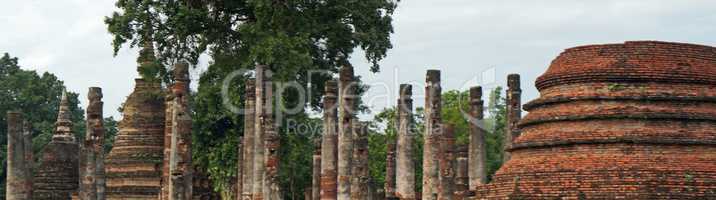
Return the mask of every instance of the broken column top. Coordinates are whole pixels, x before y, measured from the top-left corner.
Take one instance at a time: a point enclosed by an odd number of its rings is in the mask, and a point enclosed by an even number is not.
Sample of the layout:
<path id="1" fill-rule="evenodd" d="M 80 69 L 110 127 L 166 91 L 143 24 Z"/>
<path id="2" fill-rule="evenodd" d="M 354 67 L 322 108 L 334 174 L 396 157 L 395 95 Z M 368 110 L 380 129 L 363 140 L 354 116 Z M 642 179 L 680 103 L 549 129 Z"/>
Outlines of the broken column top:
<path id="1" fill-rule="evenodd" d="M 103 97 L 102 90 L 100 87 L 90 87 L 89 90 L 88 95 L 88 99 L 91 100 L 99 100 Z"/>
<path id="2" fill-rule="evenodd" d="M 508 77 L 508 88 L 511 89 L 519 89 L 520 87 L 520 75 L 518 74 L 509 74 Z"/>
<path id="3" fill-rule="evenodd" d="M 343 65 L 345 66 L 341 67 L 339 74 L 339 77 L 340 81 L 352 81 L 354 77 L 354 69 L 352 66 L 348 65 Z"/>
<path id="4" fill-rule="evenodd" d="M 429 70 L 427 71 L 426 82 L 431 83 L 439 83 L 441 80 L 441 71 L 439 70 Z"/>
<path id="5" fill-rule="evenodd" d="M 337 94 L 337 82 L 334 80 L 330 80 L 326 82 L 325 87 L 326 97 L 333 97 L 335 98 Z"/>
<path id="6" fill-rule="evenodd" d="M 481 99 L 482 97 L 482 87 L 478 86 L 475 86 L 470 88 L 470 95 L 471 99 Z"/>
<path id="7" fill-rule="evenodd" d="M 400 87 L 400 98 L 410 98 L 411 95 L 412 97 L 412 85 L 408 84 L 401 84 Z"/>
<path id="8" fill-rule="evenodd" d="M 18 111 L 7 111 L 7 124 L 13 124 L 20 123 L 22 117 L 22 113 Z"/>
<path id="9" fill-rule="evenodd" d="M 188 81 L 189 79 L 189 64 L 185 62 L 180 62 L 176 64 L 175 64 L 173 73 L 174 77 L 175 80 L 180 81 Z"/>

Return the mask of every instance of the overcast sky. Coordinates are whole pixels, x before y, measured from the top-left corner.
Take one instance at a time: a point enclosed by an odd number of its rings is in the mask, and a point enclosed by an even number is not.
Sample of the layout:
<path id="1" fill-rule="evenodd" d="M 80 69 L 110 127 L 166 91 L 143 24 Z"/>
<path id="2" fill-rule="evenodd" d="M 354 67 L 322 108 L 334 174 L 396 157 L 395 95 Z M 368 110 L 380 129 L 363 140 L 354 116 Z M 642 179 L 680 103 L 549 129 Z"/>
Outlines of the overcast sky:
<path id="1" fill-rule="evenodd" d="M 538 94 L 534 87 L 534 80 L 545 71 L 551 60 L 564 49 L 579 45 L 601 43 L 617 43 L 633 40 L 656 40 L 695 43 L 716 46 L 716 0 L 547 0 L 543 1 L 483 0 L 402 0 L 395 16 L 394 48 L 382 63 L 382 71 L 376 74 L 370 73 L 361 55 L 355 54 L 353 60 L 358 74 L 363 76 L 366 83 L 374 85 L 365 97 L 374 111 L 394 104 L 397 84 L 407 82 L 423 84 L 426 69 L 442 69 L 444 90 L 465 88 L 480 83 L 488 88 L 504 84 L 506 75 L 512 73 L 522 74 L 525 101 L 536 98 Z M 103 88 L 106 115 L 121 116 L 116 110 L 131 91 L 134 84 L 137 50 L 125 48 L 113 57 L 110 37 L 102 20 L 114 10 L 114 0 L 10 0 L 0 6 L 0 52 L 8 52 L 19 59 L 22 68 L 57 74 L 73 92 L 78 92 L 85 107 L 87 87 L 98 86 Z M 416 105 L 422 105 L 422 85 L 415 85 Z M 194 80 L 205 66 L 199 66 L 192 73 Z"/>

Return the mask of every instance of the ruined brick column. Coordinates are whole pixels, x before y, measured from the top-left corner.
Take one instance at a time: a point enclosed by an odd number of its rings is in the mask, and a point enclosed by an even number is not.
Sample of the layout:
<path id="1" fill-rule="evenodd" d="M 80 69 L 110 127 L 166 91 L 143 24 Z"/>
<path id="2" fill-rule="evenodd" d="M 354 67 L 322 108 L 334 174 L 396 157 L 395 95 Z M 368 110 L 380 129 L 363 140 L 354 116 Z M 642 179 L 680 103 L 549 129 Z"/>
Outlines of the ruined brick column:
<path id="1" fill-rule="evenodd" d="M 243 192 L 243 187 L 244 167 L 245 163 L 244 162 L 243 163 L 245 154 L 244 156 L 245 151 L 244 146 L 245 141 L 244 140 L 244 136 L 240 136 L 238 145 L 237 150 L 237 177 L 235 189 L 236 189 L 235 194 L 236 195 L 234 199 L 239 200 L 241 200 Z"/>
<path id="2" fill-rule="evenodd" d="M 457 158 L 455 164 L 456 164 L 455 185 L 455 199 L 466 199 L 469 193 L 469 186 L 468 163 L 468 147 L 460 145 L 456 150 Z"/>
<path id="3" fill-rule="evenodd" d="M 20 112 L 10 111 L 7 114 L 7 131 L 8 135 L 7 140 L 7 165 L 6 190 L 6 200 L 22 200 L 31 199 L 32 195 L 32 187 L 31 174 L 28 174 L 27 168 L 29 168 L 28 164 L 25 159 L 26 154 L 25 141 L 23 134 L 23 117 Z"/>
<path id="4" fill-rule="evenodd" d="M 425 132 L 423 149 L 423 179 L 422 200 L 436 200 L 438 195 L 438 179 L 439 175 L 438 167 L 439 137 L 441 133 L 441 97 L 440 74 L 440 70 L 428 70 L 426 78 L 425 99 Z"/>
<path id="5" fill-rule="evenodd" d="M 470 138 L 468 152 L 468 164 L 469 184 L 469 188 L 473 189 L 479 185 L 485 184 L 487 183 L 486 154 L 486 131 L 478 125 L 484 125 L 483 121 L 483 109 L 484 103 L 482 99 L 482 88 L 478 86 L 470 88 L 470 97 L 469 101 L 471 119 L 469 124 L 470 128 Z"/>
<path id="6" fill-rule="evenodd" d="M 314 138 L 314 153 L 312 159 L 312 181 L 311 194 L 309 199 L 312 200 L 319 200 L 320 198 L 320 193 L 321 171 L 321 140 L 320 138 L 316 138 L 315 140 Z"/>
<path id="7" fill-rule="evenodd" d="M 279 167 L 280 159 L 279 155 L 280 143 L 280 137 L 278 131 L 278 127 L 276 127 L 273 111 L 272 101 L 273 95 L 273 89 L 270 81 L 266 81 L 265 90 L 266 101 L 264 115 L 265 115 L 263 124 L 265 133 L 265 144 L 264 148 L 265 152 L 265 160 L 264 193 L 263 198 L 269 200 L 277 200 L 281 199 L 280 192 Z"/>
<path id="8" fill-rule="evenodd" d="M 508 88 L 506 92 L 506 97 L 507 115 L 505 131 L 506 131 L 503 143 L 505 149 L 503 158 L 504 162 L 508 161 L 511 157 L 510 153 L 507 149 L 511 148 L 513 142 L 520 134 L 519 128 L 517 126 L 521 118 L 522 107 L 521 100 L 520 78 L 519 74 L 509 74 L 508 77 Z"/>
<path id="9" fill-rule="evenodd" d="M 192 143 L 191 138 L 191 133 L 192 121 L 189 104 L 189 88 L 190 82 L 188 64 L 184 63 L 177 63 L 174 68 L 174 83 L 172 87 L 172 92 L 174 96 L 174 101 L 172 110 L 172 131 L 170 157 L 169 200 L 179 200 L 190 199 L 192 196 L 193 170 L 191 148 Z"/>
<path id="10" fill-rule="evenodd" d="M 166 92 L 164 101 L 165 107 L 165 117 L 166 115 L 164 126 L 164 136 L 163 155 L 162 172 L 161 187 L 160 200 L 168 200 L 170 195 L 169 191 L 170 168 L 171 146 L 173 126 L 173 117 L 174 101 L 174 94 L 171 92 Z"/>
<path id="11" fill-rule="evenodd" d="M 455 140 L 454 125 L 450 124 L 444 124 L 439 144 L 439 174 L 438 200 L 452 200 L 454 196 L 455 188 Z"/>
<path id="12" fill-rule="evenodd" d="M 34 160 L 33 137 L 33 132 L 32 123 L 24 119 L 23 124 L 23 140 L 24 152 L 25 172 L 27 179 L 26 183 L 29 188 L 29 199 L 33 199 L 32 192 L 33 194 L 33 184 L 34 176 L 33 178 L 34 164 Z"/>
<path id="13" fill-rule="evenodd" d="M 99 184 L 100 186 L 99 180 L 104 178 L 99 171 L 104 169 L 100 168 L 104 162 L 101 155 L 104 152 L 103 147 L 104 137 L 103 114 L 103 102 L 101 101 L 102 95 L 101 88 L 95 87 L 90 87 L 88 94 L 89 103 L 86 112 L 87 117 L 86 126 L 86 135 L 81 147 L 80 164 L 80 183 L 79 198 L 85 200 L 93 200 L 100 199 L 100 195 L 98 192 Z"/>
<path id="14" fill-rule="evenodd" d="M 396 199 L 395 190 L 396 192 L 396 145 L 395 141 L 388 140 L 386 155 L 386 166 L 385 183 L 384 187 L 385 193 L 385 198 L 389 200 Z"/>
<path id="15" fill-rule="evenodd" d="M 405 200 L 411 200 L 416 199 L 415 178 L 415 163 L 413 159 L 413 155 L 414 135 L 412 127 L 413 127 L 413 117 L 412 112 L 413 108 L 412 91 L 412 86 L 408 84 L 400 84 L 400 96 L 398 102 L 398 126 L 396 160 L 396 197 Z"/>
<path id="16" fill-rule="evenodd" d="M 353 150 L 352 127 L 352 120 L 354 116 L 354 96 L 355 91 L 354 72 L 352 66 L 344 66 L 340 69 L 339 78 L 339 101 L 338 142 L 338 192 L 337 196 L 338 200 L 349 200 L 351 187 L 350 180 L 352 175 L 351 170 Z"/>
<path id="17" fill-rule="evenodd" d="M 40 164 L 35 174 L 33 186 L 33 199 L 52 199 L 54 200 L 71 199 L 71 194 L 78 192 L 79 184 L 79 147 L 72 132 L 72 128 L 73 124 L 71 120 L 70 106 L 66 92 L 63 92 L 60 103 L 57 122 L 55 124 L 55 132 L 50 143 L 44 148 L 41 154 Z"/>
<path id="18" fill-rule="evenodd" d="M 351 181 L 351 199 L 362 200 L 370 199 L 371 192 L 370 180 L 371 180 L 370 176 L 368 158 L 368 123 L 359 122 L 357 118 L 352 120 L 353 128 L 354 145 L 353 158 L 353 165 Z"/>
<path id="19" fill-rule="evenodd" d="M 321 170 L 320 199 L 325 200 L 333 200 L 337 199 L 337 159 L 338 153 L 337 116 L 337 107 L 336 103 L 337 99 L 337 81 L 331 80 L 326 82 L 325 87 L 325 95 L 323 99 L 324 128 L 323 130 L 321 150 Z"/>
<path id="20" fill-rule="evenodd" d="M 266 83 L 265 78 L 266 66 L 262 65 L 256 65 L 255 74 L 256 78 L 255 81 L 256 103 L 255 114 L 256 112 L 255 119 L 254 154 L 254 161 L 253 182 L 252 180 L 253 187 L 252 191 L 253 199 L 258 200 L 262 200 L 265 186 L 264 181 L 266 169 L 265 160 L 265 133 L 264 126 L 267 116 L 265 107 L 267 104 L 267 95 L 265 95 Z"/>
<path id="21" fill-rule="evenodd" d="M 256 101 L 256 93 L 255 88 L 256 80 L 252 78 L 247 80 L 246 83 L 245 95 L 246 97 L 244 113 L 244 125 L 243 148 L 244 148 L 243 155 L 243 159 L 241 165 L 243 167 L 242 188 L 241 199 L 246 200 L 251 200 L 252 198 L 254 168 L 255 136 L 256 136 L 255 129 L 256 115 L 255 117 Z"/>

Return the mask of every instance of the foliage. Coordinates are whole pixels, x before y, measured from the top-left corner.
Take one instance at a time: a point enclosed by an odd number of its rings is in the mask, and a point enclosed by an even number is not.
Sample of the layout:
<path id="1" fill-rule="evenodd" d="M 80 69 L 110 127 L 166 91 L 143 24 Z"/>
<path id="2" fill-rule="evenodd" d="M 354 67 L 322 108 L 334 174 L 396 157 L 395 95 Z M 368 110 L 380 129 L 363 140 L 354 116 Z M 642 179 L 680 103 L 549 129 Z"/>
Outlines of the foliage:
<path id="1" fill-rule="evenodd" d="M 7 111 L 17 110 L 22 112 L 25 120 L 32 122 L 33 131 L 33 147 L 36 154 L 40 152 L 44 147 L 49 142 L 54 131 L 54 126 L 57 116 L 61 94 L 65 87 L 63 82 L 54 75 L 46 72 L 41 75 L 34 71 L 22 70 L 18 64 L 18 58 L 12 57 L 6 52 L 0 59 L 0 152 L 2 159 L 0 183 L 3 187 L 0 190 L 4 191 L 6 158 L 7 132 L 6 115 Z M 84 111 L 78 107 L 78 93 L 68 92 L 68 97 L 70 105 L 71 118 L 74 123 L 73 131 L 78 138 L 82 138 L 85 129 L 84 122 Z M 34 156 L 38 158 L 41 156 Z"/>
<path id="2" fill-rule="evenodd" d="M 373 121 L 374 125 L 380 127 L 375 132 L 384 132 L 377 134 L 371 134 L 369 142 L 370 147 L 369 152 L 370 161 L 369 165 L 372 178 L 378 186 L 382 186 L 385 182 L 386 157 L 387 143 L 396 139 L 397 114 L 395 107 L 385 109 L 376 115 Z M 486 138 L 487 150 L 487 159 L 488 176 L 492 177 L 502 164 L 502 136 L 504 132 L 506 111 L 504 99 L 501 94 L 501 87 L 496 87 L 490 94 L 486 111 L 487 113 L 485 120 L 487 127 L 488 134 Z M 468 91 L 462 91 L 451 90 L 442 94 L 442 111 L 441 116 L 444 123 L 449 123 L 455 125 L 456 137 L 459 144 L 466 144 L 470 141 L 468 137 L 469 131 L 469 124 L 463 117 L 463 113 L 467 113 L 468 109 Z M 417 107 L 413 115 L 416 128 L 418 130 L 414 138 L 414 159 L 416 166 L 416 189 L 421 192 L 422 184 L 422 163 L 423 145 L 424 121 L 424 111 L 423 107 Z"/>
<path id="3" fill-rule="evenodd" d="M 147 79 L 161 78 L 166 81 L 162 66 L 168 66 L 182 59 L 197 63 L 199 56 L 206 53 L 210 56 L 211 64 L 199 81 L 199 90 L 194 99 L 194 141 L 195 163 L 208 170 L 216 188 L 227 193 L 237 172 L 236 154 L 239 136 L 243 134 L 243 116 L 230 112 L 223 106 L 224 100 L 220 95 L 222 83 L 229 73 L 242 69 L 252 69 L 256 63 L 266 64 L 273 72 L 273 81 L 295 81 L 303 86 L 311 85 L 307 90 L 308 98 L 305 102 L 289 92 L 282 98 L 288 105 L 297 105 L 319 110 L 324 84 L 342 65 L 350 65 L 350 56 L 358 46 L 365 52 L 365 58 L 372 63 L 370 70 L 375 72 L 379 70 L 378 62 L 385 57 L 388 49 L 392 48 L 389 35 L 393 32 L 392 16 L 397 4 L 396 0 L 285 1 L 263 0 L 194 0 L 178 1 L 156 0 L 117 0 L 116 5 L 120 11 L 114 13 L 105 19 L 109 32 L 114 35 L 113 45 L 115 53 L 125 44 L 134 47 L 156 43 L 159 65 L 151 63 L 140 67 L 140 74 Z M 229 85 L 228 102 L 239 107 L 243 107 L 243 79 L 238 78 Z M 282 146 L 297 147 L 306 147 L 305 137 L 282 138 Z M 284 191 L 301 194 L 301 185 L 284 185 Z M 298 165 L 284 165 L 280 170 L 290 172 L 303 170 L 291 168 Z M 284 119 L 302 118 L 299 114 Z M 282 175 L 281 180 L 292 180 Z M 328 73 L 311 73 L 316 70 Z"/>

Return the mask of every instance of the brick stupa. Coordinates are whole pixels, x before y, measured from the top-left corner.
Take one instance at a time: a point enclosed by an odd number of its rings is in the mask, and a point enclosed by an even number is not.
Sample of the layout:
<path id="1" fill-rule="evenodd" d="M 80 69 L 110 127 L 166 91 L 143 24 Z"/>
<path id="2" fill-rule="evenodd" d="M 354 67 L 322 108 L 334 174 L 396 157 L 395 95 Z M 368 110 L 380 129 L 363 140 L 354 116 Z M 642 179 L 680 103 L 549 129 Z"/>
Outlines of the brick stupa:
<path id="1" fill-rule="evenodd" d="M 79 186 L 79 146 L 72 131 L 73 122 L 71 120 L 71 115 L 67 93 L 63 91 L 59 107 L 58 117 L 55 126 L 55 131 L 49 144 L 41 152 L 40 164 L 35 171 L 33 187 L 33 199 L 44 200 L 69 200 L 71 197 L 71 193 L 76 192 Z"/>
<path id="2" fill-rule="evenodd" d="M 520 123 L 522 135 L 516 139 L 510 149 L 512 157 L 495 175 L 492 183 L 477 187 L 477 199 L 716 199 L 716 48 L 698 45 L 647 41 L 585 46 L 568 49 L 555 59 L 546 73 L 537 79 L 536 86 L 541 94 L 540 98 L 523 106 L 529 113 Z"/>
<path id="3" fill-rule="evenodd" d="M 134 90 L 127 98 L 123 106 L 123 118 L 119 125 L 119 132 L 115 140 L 114 145 L 106 160 L 107 199 L 158 199 L 161 185 L 161 172 L 163 156 L 165 119 L 164 92 L 159 81 L 149 81 L 142 79 L 135 79 L 136 84 Z M 140 53 L 139 65 L 154 61 L 153 49 L 148 45 Z"/>

